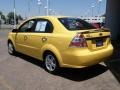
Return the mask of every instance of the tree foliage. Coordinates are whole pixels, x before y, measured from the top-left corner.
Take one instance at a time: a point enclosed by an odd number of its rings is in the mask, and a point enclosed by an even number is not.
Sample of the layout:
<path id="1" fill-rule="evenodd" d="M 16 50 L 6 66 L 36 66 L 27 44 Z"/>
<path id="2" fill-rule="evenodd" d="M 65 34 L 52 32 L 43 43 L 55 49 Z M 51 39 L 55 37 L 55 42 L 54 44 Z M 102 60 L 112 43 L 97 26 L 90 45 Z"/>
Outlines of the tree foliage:
<path id="1" fill-rule="evenodd" d="M 0 15 L 2 15 L 2 11 L 0 11 Z"/>
<path id="2" fill-rule="evenodd" d="M 14 12 L 9 12 L 7 16 L 8 18 L 9 23 L 13 22 L 14 20 Z M 18 22 L 18 20 L 23 20 L 22 16 L 20 15 L 16 15 L 15 13 L 16 19 L 17 24 Z"/>
<path id="3" fill-rule="evenodd" d="M 5 15 L 1 15 L 1 17 L 5 22 L 6 19 Z"/>
<path id="4" fill-rule="evenodd" d="M 0 13 L 1 19 L 6 20 L 5 14 L 4 16 L 1 10 Z"/>
<path id="5" fill-rule="evenodd" d="M 20 15 L 17 16 L 18 20 L 23 20 L 22 16 Z"/>
<path id="6" fill-rule="evenodd" d="M 10 18 L 10 20 L 13 19 L 14 19 L 14 12 L 9 12 L 7 16 L 9 20 Z M 20 20 L 24 20 L 23 19 L 21 15 L 16 15 L 15 13 L 16 19 Z"/>
<path id="7" fill-rule="evenodd" d="M 5 15 L 4 15 L 2 11 L 0 11 L 0 13 L 1 19 L 10 24 L 10 23 L 14 21 L 14 12 L 9 12 L 6 17 Z M 20 15 L 15 14 L 16 18 L 16 22 L 18 22 L 18 20 L 23 20 L 22 16 Z"/>
<path id="8" fill-rule="evenodd" d="M 7 16 L 9 20 L 13 20 L 14 18 L 14 12 L 9 12 Z M 16 17 L 17 19 L 17 15 L 15 13 Z"/>

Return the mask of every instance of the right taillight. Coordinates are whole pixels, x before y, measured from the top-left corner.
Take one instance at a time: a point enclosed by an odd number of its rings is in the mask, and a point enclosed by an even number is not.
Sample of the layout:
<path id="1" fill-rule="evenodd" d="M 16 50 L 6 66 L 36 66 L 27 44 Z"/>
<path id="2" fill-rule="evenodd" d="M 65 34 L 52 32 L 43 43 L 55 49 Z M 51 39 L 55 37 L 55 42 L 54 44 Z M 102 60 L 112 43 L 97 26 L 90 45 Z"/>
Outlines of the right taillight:
<path id="1" fill-rule="evenodd" d="M 73 39 L 70 44 L 70 47 L 87 47 L 86 39 L 85 38 L 83 34 L 82 33 L 78 33 Z"/>

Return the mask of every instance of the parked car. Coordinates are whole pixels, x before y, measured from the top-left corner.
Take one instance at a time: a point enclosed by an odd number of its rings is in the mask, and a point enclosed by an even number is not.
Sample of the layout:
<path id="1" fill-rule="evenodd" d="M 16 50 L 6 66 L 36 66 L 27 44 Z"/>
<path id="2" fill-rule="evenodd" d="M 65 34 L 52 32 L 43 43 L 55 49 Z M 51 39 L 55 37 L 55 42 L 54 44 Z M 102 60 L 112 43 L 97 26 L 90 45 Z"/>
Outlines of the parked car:
<path id="1" fill-rule="evenodd" d="M 99 28 L 101 28 L 101 23 L 91 23 L 94 27 Z"/>
<path id="2" fill-rule="evenodd" d="M 61 16 L 37 16 L 39 17 L 34 17 L 22 23 L 17 29 L 13 29 L 12 32 L 9 33 L 8 38 L 8 50 L 9 54 L 13 55 L 17 52 L 19 52 L 30 56 L 40 60 L 44 62 L 45 68 L 48 72 L 55 73 L 58 69 L 60 67 L 77 68 L 81 68 L 86 67 L 97 64 L 108 59 L 105 59 L 112 55 L 113 49 L 110 39 L 110 34 L 109 30 L 105 29 L 101 28 L 103 29 L 98 30 L 93 26 L 85 21 L 78 18 Z"/>

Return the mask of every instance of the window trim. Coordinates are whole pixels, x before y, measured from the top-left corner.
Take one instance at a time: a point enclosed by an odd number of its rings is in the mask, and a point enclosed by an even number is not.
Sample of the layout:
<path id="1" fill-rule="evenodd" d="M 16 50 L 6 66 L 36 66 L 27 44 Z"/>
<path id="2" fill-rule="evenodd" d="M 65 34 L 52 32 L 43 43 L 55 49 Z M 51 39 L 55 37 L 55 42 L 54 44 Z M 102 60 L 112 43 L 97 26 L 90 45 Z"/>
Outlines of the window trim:
<path id="1" fill-rule="evenodd" d="M 34 30 L 36 26 L 36 19 L 32 19 L 25 21 L 18 29 L 18 33 L 29 33 L 34 32 Z M 24 32 L 20 31 L 21 27 L 22 27 L 27 23 L 30 21 L 34 21 L 33 30 L 31 31 L 26 31 Z"/>
<path id="2" fill-rule="evenodd" d="M 35 27 L 33 32 L 36 33 L 53 33 L 54 29 L 54 25 L 53 24 L 50 20 L 41 18 L 37 18 L 36 21 Z M 46 21 L 50 23 L 52 27 L 52 28 L 51 32 L 46 32 L 46 30 L 44 31 L 35 31 L 35 29 L 37 25 L 38 20 L 39 21 Z"/>

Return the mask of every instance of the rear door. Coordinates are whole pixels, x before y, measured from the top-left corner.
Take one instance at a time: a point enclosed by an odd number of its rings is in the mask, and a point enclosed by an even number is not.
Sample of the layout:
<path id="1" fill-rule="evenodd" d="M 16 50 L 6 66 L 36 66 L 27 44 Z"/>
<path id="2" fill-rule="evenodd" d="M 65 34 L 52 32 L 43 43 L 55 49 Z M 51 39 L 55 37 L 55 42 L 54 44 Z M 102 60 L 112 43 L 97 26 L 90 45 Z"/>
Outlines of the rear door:
<path id="1" fill-rule="evenodd" d="M 28 41 L 27 46 L 29 46 L 29 50 L 31 51 L 30 54 L 32 56 L 39 59 L 42 59 L 40 55 L 42 46 L 48 43 L 52 32 L 53 32 L 53 26 L 51 22 L 49 20 L 45 19 L 36 19 L 36 23 L 34 31 L 32 32 L 29 38 L 29 43 Z"/>

